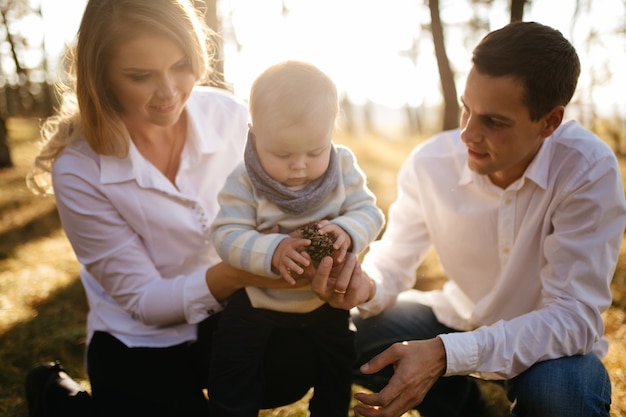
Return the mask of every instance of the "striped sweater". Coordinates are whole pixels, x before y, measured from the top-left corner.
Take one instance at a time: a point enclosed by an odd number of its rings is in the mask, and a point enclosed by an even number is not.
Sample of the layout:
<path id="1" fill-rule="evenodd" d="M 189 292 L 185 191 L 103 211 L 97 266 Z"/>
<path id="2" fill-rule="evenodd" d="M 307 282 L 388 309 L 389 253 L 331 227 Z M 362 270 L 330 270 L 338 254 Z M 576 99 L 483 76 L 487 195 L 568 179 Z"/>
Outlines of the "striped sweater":
<path id="1" fill-rule="evenodd" d="M 218 253 L 224 261 L 234 267 L 271 278 L 282 279 L 279 275 L 273 272 L 271 264 L 272 256 L 280 241 L 288 237 L 287 234 L 312 221 L 327 219 L 344 229 L 351 236 L 353 252 L 359 254 L 377 237 L 384 224 L 383 212 L 376 206 L 376 199 L 372 192 L 367 188 L 365 175 L 359 167 L 353 154 L 347 147 L 336 145 L 340 175 L 337 187 L 331 192 L 324 202 L 317 207 L 311 207 L 305 212 L 298 215 L 291 215 L 282 211 L 274 204 L 255 190 L 243 163 L 239 164 L 229 176 L 218 197 L 220 206 L 220 210 L 212 225 L 212 240 Z M 254 307 L 286 312 L 296 312 L 301 313 L 313 311 L 324 303 L 307 287 L 291 289 L 265 289 L 249 287 L 245 289 Z M 266 234 L 258 232 L 279 225 L 280 233 Z"/>

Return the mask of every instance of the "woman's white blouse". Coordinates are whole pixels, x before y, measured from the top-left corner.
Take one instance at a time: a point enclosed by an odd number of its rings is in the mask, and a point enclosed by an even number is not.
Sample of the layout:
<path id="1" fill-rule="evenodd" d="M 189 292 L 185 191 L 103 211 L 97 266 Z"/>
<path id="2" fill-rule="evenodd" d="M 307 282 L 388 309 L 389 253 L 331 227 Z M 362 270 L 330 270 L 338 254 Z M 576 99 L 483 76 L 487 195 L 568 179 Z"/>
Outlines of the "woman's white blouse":
<path id="1" fill-rule="evenodd" d="M 81 264 L 81 277 L 89 303 L 88 326 L 88 341 L 96 330 L 109 332 L 130 347 L 164 347 L 195 340 L 197 323 L 222 308 L 209 291 L 205 279 L 206 269 L 220 261 L 210 241 L 210 225 L 218 210 L 217 195 L 229 173 L 241 161 L 247 132 L 248 113 L 245 104 L 226 91 L 208 87 L 196 87 L 187 103 L 188 135 L 182 154 L 175 186 L 137 151 L 132 142 L 128 156 L 123 159 L 95 154 L 84 139 L 78 140 L 63 151 L 53 165 L 53 183 L 58 209 L 63 227 Z"/>

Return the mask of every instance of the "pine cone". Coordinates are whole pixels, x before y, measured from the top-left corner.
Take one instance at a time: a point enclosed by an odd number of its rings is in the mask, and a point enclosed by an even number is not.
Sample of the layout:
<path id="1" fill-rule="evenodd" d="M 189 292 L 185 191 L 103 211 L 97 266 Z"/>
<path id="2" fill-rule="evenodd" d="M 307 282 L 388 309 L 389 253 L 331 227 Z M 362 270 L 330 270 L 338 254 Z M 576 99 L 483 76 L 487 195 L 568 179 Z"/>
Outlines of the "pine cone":
<path id="1" fill-rule="evenodd" d="M 317 226 L 317 222 L 311 222 L 304 226 L 300 230 L 303 238 L 311 240 L 311 244 L 305 248 L 306 251 L 310 256 L 316 266 L 318 265 L 322 258 L 333 255 L 335 251 L 333 245 L 336 238 L 334 234 L 330 233 L 323 235 L 319 235 L 319 230 Z"/>

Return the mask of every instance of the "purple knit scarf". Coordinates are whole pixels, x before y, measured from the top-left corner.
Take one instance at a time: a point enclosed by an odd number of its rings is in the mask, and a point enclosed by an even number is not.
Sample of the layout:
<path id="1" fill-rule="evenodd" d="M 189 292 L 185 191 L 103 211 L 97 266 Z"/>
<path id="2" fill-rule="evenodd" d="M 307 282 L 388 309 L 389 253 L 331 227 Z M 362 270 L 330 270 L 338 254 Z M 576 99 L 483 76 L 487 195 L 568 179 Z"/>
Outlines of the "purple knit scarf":
<path id="1" fill-rule="evenodd" d="M 260 164 L 256 150 L 252 143 L 249 134 L 244 153 L 245 165 L 249 176 L 256 190 L 278 206 L 283 211 L 290 214 L 301 214 L 318 207 L 338 184 L 338 173 L 339 171 L 335 147 L 331 145 L 330 159 L 328 168 L 324 174 L 319 178 L 311 182 L 301 189 L 295 190 L 285 186 L 269 177 Z"/>

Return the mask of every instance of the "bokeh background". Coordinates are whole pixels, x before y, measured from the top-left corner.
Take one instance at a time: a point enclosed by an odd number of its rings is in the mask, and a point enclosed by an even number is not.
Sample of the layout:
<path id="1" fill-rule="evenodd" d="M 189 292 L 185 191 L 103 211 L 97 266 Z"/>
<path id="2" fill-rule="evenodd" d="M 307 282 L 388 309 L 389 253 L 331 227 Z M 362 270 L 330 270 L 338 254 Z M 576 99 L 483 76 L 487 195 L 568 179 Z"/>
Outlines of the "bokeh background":
<path id="1" fill-rule="evenodd" d="M 412 148 L 435 131 L 458 126 L 458 101 L 468 69 L 472 47 L 487 33 L 513 20 L 535 20 L 559 29 L 577 48 L 583 65 L 578 91 L 565 116 L 577 118 L 612 146 L 626 174 L 626 0 L 209 0 L 195 3 L 206 12 L 206 20 L 220 35 L 220 69 L 225 87 L 246 100 L 251 81 L 269 65 L 288 59 L 307 60 L 319 66 L 335 80 L 342 95 L 342 113 L 334 141 L 352 147 L 384 212 L 396 196 L 396 172 Z M 64 79 L 63 53 L 73 43 L 86 0 L 0 0 L 0 364 L 0 416 L 27 417 L 23 385 L 26 371 L 36 363 L 58 359 L 85 388 L 89 389 L 84 367 L 86 301 L 78 276 L 78 265 L 60 225 L 53 198 L 36 197 L 26 188 L 24 179 L 37 152 L 40 122 L 52 113 L 57 103 L 53 84 Z M 624 245 L 611 287 L 614 302 L 603 318 L 611 349 L 604 359 L 613 384 L 611 417 L 626 417 L 626 245 Z M 506 417 L 508 404 L 501 387 L 487 382 L 481 386 L 490 403 L 489 417 Z M 417 272 L 423 289 L 439 285 L 445 279 L 433 253 Z M 261 412 L 262 417 L 306 416 L 306 398 L 296 404 Z"/>

